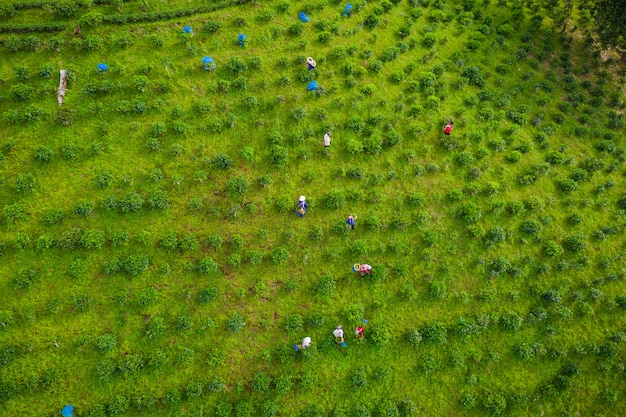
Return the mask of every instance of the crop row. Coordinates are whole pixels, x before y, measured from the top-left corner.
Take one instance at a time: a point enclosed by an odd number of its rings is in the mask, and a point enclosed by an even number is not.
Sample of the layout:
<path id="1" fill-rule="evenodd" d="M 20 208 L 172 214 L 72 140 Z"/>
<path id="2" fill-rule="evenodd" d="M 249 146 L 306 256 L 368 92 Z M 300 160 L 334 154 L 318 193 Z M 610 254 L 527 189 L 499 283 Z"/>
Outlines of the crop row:
<path id="1" fill-rule="evenodd" d="M 81 5 L 87 5 L 93 4 L 100 5 L 107 4 L 120 5 L 120 4 L 133 2 L 135 0 L 65 0 L 64 2 L 54 1 L 39 1 L 35 0 L 33 1 L 22 1 L 6 5 L 3 7 L 6 12 L 10 12 L 12 10 L 22 10 L 39 8 L 43 8 L 47 6 L 56 6 L 60 3 L 66 4 L 66 7 L 77 7 Z"/>
<path id="2" fill-rule="evenodd" d="M 213 394 L 214 395 L 224 391 L 226 382 L 219 375 L 206 380 L 194 379 L 176 388 L 171 388 L 161 396 L 156 396 L 152 393 L 136 389 L 111 396 L 108 401 L 92 404 L 89 410 L 82 410 L 84 414 L 93 417 L 101 417 L 119 415 L 128 412 L 143 412 L 159 409 L 176 409 L 187 402 Z M 211 401 L 211 413 L 217 417 L 226 417 L 234 415 L 238 417 L 249 417 L 253 416 L 268 417 L 275 417 L 280 410 L 275 399 L 267 398 L 257 401 L 242 399 L 234 403 L 225 400 Z M 275 386 L 278 395 L 283 395 L 293 390 L 311 391 L 318 385 L 318 377 L 312 371 L 304 371 L 297 377 L 286 375 L 273 379 L 262 372 L 256 373 L 250 384 L 255 393 L 266 394 L 270 388 Z M 7 378 L 0 380 L 0 388 L 8 399 L 27 391 L 40 391 L 54 386 L 66 375 L 58 368 L 51 368 L 39 377 L 33 376 L 29 381 L 17 381 Z M 386 412 L 388 416 L 410 416 L 417 412 L 417 406 L 412 399 L 396 400 L 384 399 L 374 409 Z M 308 404 L 303 407 L 300 415 L 307 417 L 321 417 L 322 410 L 314 404 Z M 138 366 L 136 355 L 129 355 L 122 366 L 124 370 Z M 374 370 L 383 384 L 392 376 L 389 371 L 383 368 Z M 353 416 L 370 416 L 369 407 L 360 404 L 354 409 L 361 414 L 349 414 Z M 98 366 L 100 371 L 105 373 L 116 366 L 104 360 Z M 347 416 L 345 407 L 337 407 L 332 416 Z M 237 392 L 242 392 L 244 388 L 243 381 L 238 381 L 236 385 Z M 201 410 L 192 415 L 204 415 Z M 157 351 L 153 359 L 159 360 Z"/>
<path id="3" fill-rule="evenodd" d="M 521 221 L 516 228 L 519 232 L 518 241 L 540 243 L 545 246 L 545 254 L 550 257 L 560 257 L 564 248 L 570 253 L 583 253 L 588 245 L 587 236 L 575 233 L 563 239 L 562 244 L 546 239 L 540 232 L 554 220 L 549 215 L 540 215 L 537 220 L 529 219 Z M 515 241 L 515 229 L 496 226 L 486 230 L 479 222 L 483 216 L 482 208 L 471 201 L 457 207 L 449 214 L 464 224 L 469 237 L 482 242 L 488 248 Z M 424 211 L 419 211 L 425 200 L 424 194 L 417 192 L 406 195 L 403 200 L 406 208 L 416 211 L 407 216 L 397 215 L 387 219 L 374 215 L 362 218 L 357 226 L 367 231 L 398 230 L 414 225 L 427 225 L 431 220 L 429 215 Z M 109 212 L 120 212 L 124 214 L 138 213 L 144 208 L 145 200 L 141 195 L 134 192 L 128 192 L 121 198 L 111 194 L 102 201 L 103 208 Z M 527 202 L 517 201 L 506 202 L 501 200 L 493 201 L 488 212 L 496 217 L 504 213 L 516 218 L 526 211 L 533 212 L 539 210 L 543 203 L 537 199 L 531 199 Z M 345 207 L 347 200 L 362 200 L 365 196 L 358 193 L 346 195 L 340 190 L 331 190 L 322 199 L 323 208 L 330 210 L 337 210 Z M 22 204 L 15 203 L 2 207 L 2 218 L 5 225 L 10 229 L 24 220 L 27 214 Z M 601 225 L 590 235 L 595 241 L 603 241 L 614 235 L 622 235 L 625 225 L 618 223 Z M 152 210 L 167 210 L 171 203 L 166 191 L 156 190 L 148 196 L 147 205 Z M 226 216 L 231 219 L 240 218 L 246 210 L 251 215 L 258 214 L 260 209 L 255 203 L 250 202 L 244 205 L 235 204 L 229 210 Z M 71 210 L 77 216 L 90 216 L 94 211 L 96 204 L 93 200 L 78 199 Z M 43 224 L 50 226 L 61 223 L 68 215 L 60 209 L 52 209 L 45 212 L 40 219 Z M 293 198 L 288 195 L 281 195 L 273 203 L 273 207 L 280 213 L 288 213 L 294 206 Z M 238 193 L 248 186 L 245 178 L 237 176 L 227 182 L 227 191 Z M 23 250 L 33 247 L 31 238 L 27 234 L 18 233 L 13 245 L 16 249 Z M 429 246 L 435 245 L 439 238 L 436 232 L 426 230 L 422 232 L 422 244 Z M 35 248 L 42 249 L 57 246 L 49 235 L 45 235 L 36 241 Z M 583 219 L 580 214 L 574 213 L 565 219 L 565 224 L 575 230 Z M 347 231 L 342 219 L 332 226 L 332 231 L 342 234 Z M 309 239 L 319 240 L 325 232 L 320 228 L 312 228 Z M 202 207 L 202 199 L 193 199 L 187 207 L 191 210 L 196 210 Z M 221 209 L 214 207 L 209 214 L 218 217 L 222 215 Z M 355 245 L 353 252 L 369 252 L 368 245 L 364 245 L 361 250 Z M 619 201 L 619 207 L 626 211 L 626 195 Z M 181 250 L 194 250 L 198 245 L 186 246 Z M 458 198 L 455 192 L 463 192 L 454 189 L 449 198 Z M 114 237 L 112 244 L 117 245 L 118 237 Z M 177 249 L 171 245 L 164 245 L 169 249 Z M 1 253 L 8 249 L 4 243 Z M 315 208 L 312 197 L 310 207 Z M 222 238 L 216 248 L 221 245 Z"/>
<path id="4" fill-rule="evenodd" d="M 243 5 L 248 3 L 252 0 L 225 0 L 219 3 L 206 6 L 200 6 L 169 10 L 158 12 L 153 12 L 130 14 L 102 15 L 102 18 L 103 23 L 120 24 L 146 22 L 153 22 L 161 20 L 171 19 L 181 17 L 189 16 L 202 13 L 210 13 L 223 8 Z"/>
<path id="5" fill-rule="evenodd" d="M 96 19 L 100 22 L 111 24 L 124 24 L 129 23 L 152 22 L 194 15 L 201 13 L 209 13 L 223 8 L 242 5 L 250 2 L 252 0 L 227 0 L 220 3 L 206 6 L 200 6 L 154 12 L 128 14 L 98 15 Z M 78 5 L 70 0 L 66 5 L 55 2 L 24 2 L 2 7 L 0 11 L 0 17 L 5 16 L 13 17 L 16 11 L 28 8 L 40 8 L 45 6 L 49 6 L 59 8 L 61 16 L 67 17 L 72 16 L 75 12 Z M 25 24 L 8 24 L 0 25 L 0 33 L 57 32 L 67 30 L 68 22 L 60 22 Z M 109 3 L 114 4 L 123 2 L 115 0 L 100 0 L 95 3 L 105 4 Z M 89 15 L 84 19 L 94 19 L 94 16 Z"/>
<path id="6" fill-rule="evenodd" d="M 49 23 L 25 24 L 8 24 L 0 25 L 0 33 L 19 33 L 42 32 L 57 32 L 64 31 L 67 27 L 67 23 L 63 22 L 53 22 Z"/>
<path id="7" fill-rule="evenodd" d="M 503 331 L 518 331 L 523 320 L 517 313 L 509 312 L 504 314 L 492 313 L 480 314 L 471 319 L 459 318 L 455 324 L 448 326 L 438 322 L 424 324 L 419 330 L 407 329 L 403 334 L 404 342 L 416 347 L 422 343 L 441 345 L 446 343 L 449 332 L 460 337 L 469 337 L 497 324 Z M 197 359 L 194 349 L 182 347 L 174 359 L 165 351 L 157 348 L 145 353 L 125 354 L 118 362 L 110 357 L 103 358 L 95 366 L 94 373 L 104 384 L 120 374 L 126 378 L 142 371 L 154 371 L 175 365 L 179 367 L 191 364 Z M 133 400 L 140 409 L 177 404 L 185 398 L 189 400 L 205 395 L 209 392 L 222 392 L 226 382 L 220 377 L 216 376 L 206 381 L 194 380 L 179 389 L 170 389 L 164 398 L 158 399 L 139 395 Z M 593 354 L 601 361 L 597 366 L 610 369 L 612 358 L 616 358 L 622 350 L 626 335 L 622 332 L 617 332 L 597 342 L 579 343 L 570 349 L 578 361 Z M 47 389 L 62 380 L 63 370 L 51 368 L 39 375 L 26 381 L 6 373 L 0 381 L 2 396 L 7 399 L 18 395 L 26 389 L 33 390 Z M 545 345 L 540 341 L 521 339 L 511 345 L 511 352 L 518 360 L 525 361 L 544 358 L 559 361 L 568 356 L 567 348 L 558 344 Z M 266 394 L 273 390 L 280 396 L 295 388 L 292 375 L 286 374 L 273 377 L 260 370 L 250 379 L 250 389 L 253 393 Z M 551 398 L 571 387 L 574 377 L 581 373 L 580 365 L 570 359 L 554 377 L 537 388 L 541 392 L 539 397 Z M 384 383 L 391 375 L 392 369 L 382 366 L 369 370 L 362 366 L 350 371 L 346 377 L 357 390 L 369 385 Z M 114 351 L 117 345 L 117 340 L 114 334 L 106 333 L 97 337 L 81 336 L 76 342 L 77 349 L 83 350 L 91 345 L 103 353 Z M 440 354 L 425 353 L 418 356 L 412 372 L 418 375 L 429 375 L 445 366 Z M 368 338 L 376 347 L 397 343 L 386 325 L 375 325 L 368 330 Z M 164 339 L 168 325 L 161 317 L 153 317 L 145 325 L 144 336 L 147 340 Z M 0 362 L 6 365 L 29 350 L 19 345 L 4 343 L 0 348 Z M 473 358 L 473 353 L 454 350 L 450 353 L 449 366 L 465 370 L 466 362 L 480 362 L 480 355 Z M 283 346 L 276 348 L 270 358 L 283 365 L 292 363 L 296 356 L 291 348 Z M 330 339 L 319 343 L 303 353 L 305 359 L 312 358 L 336 348 Z M 212 349 L 204 360 L 213 368 L 218 367 L 225 362 L 226 354 L 219 349 Z M 316 377 L 305 370 L 300 377 L 297 388 L 310 389 L 316 386 Z M 548 311 L 545 307 L 536 307 L 527 318 L 530 323 L 537 323 L 546 320 Z M 174 321 L 174 326 L 180 333 L 192 330 L 193 322 L 189 317 L 181 316 Z M 361 313 L 362 307 L 358 305 L 346 304 L 341 312 L 348 320 Z M 235 312 L 228 320 L 228 328 L 232 331 L 240 331 L 242 320 Z M 286 321 L 287 329 L 291 334 L 295 329 L 288 327 L 298 320 L 299 325 L 294 331 L 302 331 L 303 319 L 290 316 Z M 319 314 L 312 314 L 305 322 L 315 327 L 324 326 Z M 465 394 L 461 400 L 463 406 L 469 408 L 475 406 L 475 396 Z M 543 297 L 546 302 L 553 305 L 560 303 L 553 292 L 546 292 Z M 622 309 L 626 308 L 626 296 L 616 297 L 614 304 Z M 13 325 L 10 312 L 4 311 L 0 314 L 7 325 Z M 490 350 L 487 361 L 500 361 L 500 353 Z M 130 403 L 129 397 L 122 400 L 116 397 L 115 403 L 124 403 L 127 410 Z M 204 325 L 211 327 L 215 324 L 210 321 Z M 476 382 L 467 381 L 470 388 Z M 224 415 L 230 415 L 232 408 Z"/>

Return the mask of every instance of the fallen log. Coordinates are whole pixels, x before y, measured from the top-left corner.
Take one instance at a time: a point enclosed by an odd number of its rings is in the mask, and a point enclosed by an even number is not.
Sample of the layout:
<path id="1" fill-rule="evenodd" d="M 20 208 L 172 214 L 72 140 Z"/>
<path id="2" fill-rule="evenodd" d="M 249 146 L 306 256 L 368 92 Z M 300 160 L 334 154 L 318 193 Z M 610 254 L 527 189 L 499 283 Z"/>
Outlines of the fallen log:
<path id="1" fill-rule="evenodd" d="M 57 93 L 57 100 L 59 105 L 62 105 L 66 91 L 67 87 L 67 70 L 60 70 L 60 81 Z"/>

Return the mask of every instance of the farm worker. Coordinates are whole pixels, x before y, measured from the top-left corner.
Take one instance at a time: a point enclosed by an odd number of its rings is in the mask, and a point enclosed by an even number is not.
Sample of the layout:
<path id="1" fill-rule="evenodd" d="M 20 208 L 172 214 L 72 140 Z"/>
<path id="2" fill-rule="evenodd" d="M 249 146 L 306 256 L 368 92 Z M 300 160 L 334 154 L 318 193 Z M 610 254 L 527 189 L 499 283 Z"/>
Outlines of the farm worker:
<path id="1" fill-rule="evenodd" d="M 355 218 L 351 215 L 347 217 L 346 224 L 351 227 L 352 230 L 354 230 L 355 224 Z"/>
<path id="2" fill-rule="evenodd" d="M 370 274 L 373 267 L 368 264 L 361 264 L 359 270 L 361 276 L 363 276 L 366 274 Z"/>
<path id="3" fill-rule="evenodd" d="M 355 330 L 355 335 L 360 339 L 364 338 L 363 337 L 364 329 L 365 328 L 361 326 L 357 326 Z"/>
<path id="4" fill-rule="evenodd" d="M 344 332 L 341 325 L 339 325 L 333 332 L 334 337 L 336 338 L 336 342 L 339 343 L 344 343 Z"/>
<path id="5" fill-rule="evenodd" d="M 326 133 L 323 138 L 323 141 L 324 147 L 330 147 L 331 143 L 331 132 L 326 132 Z"/>
<path id="6" fill-rule="evenodd" d="M 313 59 L 312 57 L 308 57 L 306 61 L 307 63 L 307 69 L 310 70 L 314 70 L 316 67 L 316 63 Z"/>
<path id="7" fill-rule="evenodd" d="M 451 121 L 445 126 L 444 130 L 444 134 L 446 135 L 450 135 L 453 128 L 454 123 L 455 122 Z"/>
<path id="8" fill-rule="evenodd" d="M 303 340 L 301 345 L 295 344 L 293 346 L 296 351 L 303 350 L 311 346 L 311 338 L 309 337 L 305 337 Z"/>
<path id="9" fill-rule="evenodd" d="M 304 217 L 305 214 L 307 209 L 308 205 L 306 201 L 305 196 L 300 196 L 297 206 L 296 213 L 298 217 Z"/>

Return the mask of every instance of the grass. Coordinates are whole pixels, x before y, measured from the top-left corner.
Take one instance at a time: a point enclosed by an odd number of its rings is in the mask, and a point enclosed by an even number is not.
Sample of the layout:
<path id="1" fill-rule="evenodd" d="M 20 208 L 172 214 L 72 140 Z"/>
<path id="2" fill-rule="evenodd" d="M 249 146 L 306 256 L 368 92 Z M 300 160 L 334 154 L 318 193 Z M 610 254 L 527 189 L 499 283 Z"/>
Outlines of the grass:
<path id="1" fill-rule="evenodd" d="M 380 2 L 360 3 L 351 18 L 341 18 L 342 3 L 315 1 L 302 6 L 311 18 L 299 36 L 288 33 L 300 9 L 286 3 L 250 4 L 182 19 L 135 25 L 83 26 L 82 41 L 68 33 L 36 36 L 44 43 L 35 50 L 10 51 L 12 35 L 2 35 L 0 122 L 1 292 L 7 295 L 0 309 L 0 397 L 6 410 L 32 416 L 55 413 L 66 403 L 74 403 L 78 415 L 246 415 L 222 410 L 251 401 L 255 415 L 410 415 L 402 400 L 413 401 L 417 415 L 617 414 L 623 394 L 624 289 L 623 250 L 623 69 L 602 61 L 584 41 L 585 29 L 559 36 L 547 19 L 540 28 L 531 26 L 532 11 L 524 9 L 525 21 L 511 18 L 514 7 L 494 4 Z M 73 77 L 60 115 L 56 101 L 57 69 L 69 69 Z M 316 58 L 315 80 L 325 89 L 319 94 L 307 92 L 306 56 Z M 21 23 L 50 14 L 34 8 L 3 21 Z M 361 308 L 367 321 L 364 343 L 358 345 L 350 330 L 361 320 Z M 331 332 L 338 323 L 346 329 L 348 349 L 336 347 Z M 364 262 L 374 265 L 373 274 L 363 279 L 349 270 L 353 264 Z M 299 195 L 306 194 L 310 209 L 302 220 L 293 211 Z M 15 84 L 32 85 L 34 97 L 24 101 L 15 98 Z M 182 2 L 147 3 L 150 12 L 190 6 Z M 297 354 L 290 348 L 305 336 L 313 337 L 313 348 Z M 202 72 L 201 56 L 212 55 L 217 65 L 215 72 Z M 96 205 L 88 215 L 76 213 L 76 204 L 83 199 Z M 201 260 L 215 259 L 220 271 L 198 270 Z M 64 214 L 59 224 L 41 221 L 52 209 Z M 144 2 L 126 2 L 120 12 L 137 13 Z M 564 248 L 556 257 L 545 254 L 549 240 Z M 359 215 L 353 233 L 343 229 L 349 214 Z M 336 285 L 317 290 L 321 276 L 331 275 Z M 456 122 L 452 137 L 443 137 L 443 127 L 450 118 Z M 327 130 L 334 132 L 330 150 L 319 145 Z M 271 381 L 267 391 L 255 382 L 262 371 Z M 94 12 L 117 13 L 113 5 L 95 5 Z M 378 12 L 379 25 L 371 30 L 362 25 Z M 143 199 L 140 210 L 132 211 L 131 192 Z M 50 79 L 37 75 L 42 65 L 54 67 Z M 58 52 L 45 46 L 50 38 L 63 40 Z M 274 163 L 279 149 L 288 152 L 284 166 Z M 71 28 L 87 10 L 83 6 L 68 21 Z M 27 173 L 35 180 L 32 193 L 16 185 L 28 183 Z M 287 391 L 277 388 L 285 375 L 293 383 Z M 209 20 L 221 24 L 214 34 L 204 27 Z M 245 49 L 236 44 L 239 32 L 248 36 Z M 183 38 L 182 26 L 191 25 L 195 35 Z M 105 75 L 95 69 L 100 61 L 111 67 Z M 210 289 L 213 299 L 204 303 L 200 296 Z M 521 227 L 533 220 L 534 235 Z M 108 211 L 113 196 L 121 206 Z M 572 361 L 579 373 L 563 369 Z"/>

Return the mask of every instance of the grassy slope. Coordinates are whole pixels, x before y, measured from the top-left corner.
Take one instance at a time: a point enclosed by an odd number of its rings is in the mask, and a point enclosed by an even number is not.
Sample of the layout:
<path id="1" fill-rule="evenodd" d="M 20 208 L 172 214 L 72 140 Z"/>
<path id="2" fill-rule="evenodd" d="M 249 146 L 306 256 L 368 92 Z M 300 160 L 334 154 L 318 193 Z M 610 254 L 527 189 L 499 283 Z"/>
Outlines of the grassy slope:
<path id="1" fill-rule="evenodd" d="M 568 113 L 545 149 L 533 141 L 567 96 L 557 57 L 565 46 L 544 29 L 531 42 L 538 52 L 548 44 L 547 57 L 535 71 L 531 57 L 518 62 L 514 56 L 523 27 L 499 45 L 492 30 L 508 19 L 501 7 L 490 5 L 492 31 L 477 52 L 464 51 L 464 66 L 478 65 L 491 74 L 486 85 L 499 97 L 516 90 L 502 110 L 493 102 L 469 106 L 464 102 L 479 89 L 456 84 L 462 69 L 453 65 L 452 53 L 462 51 L 469 32 L 481 24 L 431 23 L 432 5 L 413 25 L 410 37 L 419 43 L 427 26 L 441 41 L 431 50 L 418 45 L 385 65 L 379 75 L 369 70 L 352 89 L 345 88 L 344 62 L 367 68 L 366 50 L 372 50 L 372 60 L 400 40 L 395 35 L 411 9 L 404 2 L 383 15 L 381 25 L 371 32 L 358 25 L 377 4 L 373 3 L 350 19 L 340 19 L 335 4 L 310 13 L 313 20 L 300 37 L 273 36 L 271 28 L 293 25 L 296 7 L 266 23 L 257 21 L 262 5 L 222 11 L 209 18 L 223 23 L 215 36 L 202 30 L 207 15 L 181 21 L 125 27 L 105 26 L 84 30 L 85 37 L 102 36 L 106 46 L 102 51 L 77 53 L 67 44 L 58 52 L 17 53 L 0 62 L 0 77 L 4 80 L 2 112 L 36 103 L 48 112 L 42 121 L 28 124 L 3 122 L 2 143 L 15 143 L 13 152 L 4 146 L 0 176 L 5 177 L 0 197 L 7 204 L 20 201 L 27 218 L 12 229 L 5 224 L 0 239 L 10 243 L 0 268 L 2 294 L 10 294 L 1 310 L 14 312 L 16 323 L 2 331 L 3 342 L 19 346 L 15 361 L 3 366 L 5 380 L 19 382 L 23 393 L 7 400 L 6 409 L 39 416 L 71 401 L 83 412 L 118 396 L 148 393 L 159 399 L 154 415 L 179 411 L 164 404 L 165 392 L 221 376 L 227 390 L 184 401 L 183 407 L 191 412 L 212 410 L 218 400 L 234 402 L 250 397 L 259 410 L 266 397 L 278 402 L 283 415 L 292 415 L 306 404 L 317 403 L 324 411 L 362 401 L 372 410 L 383 398 L 412 398 L 424 412 L 439 415 L 484 414 L 483 402 L 490 392 L 505 393 L 512 413 L 606 410 L 611 415 L 618 406 L 603 399 L 607 387 L 625 393 L 619 365 L 624 353 L 608 360 L 590 353 L 577 357 L 575 344 L 602 344 L 624 325 L 623 314 L 612 300 L 623 291 L 621 263 L 623 217 L 615 204 L 623 187 L 622 169 L 616 155 L 601 155 L 593 148 L 606 131 L 606 108 L 590 109 L 589 134 L 580 139 L 571 133 L 581 112 Z M 363 303 L 370 326 L 389 325 L 394 343 L 382 348 L 370 342 L 340 352 L 328 336 L 337 322 L 352 326 L 340 313 L 343 304 Z M 589 266 L 559 272 L 558 261 L 544 256 L 543 247 L 517 229 L 524 219 L 542 220 L 541 239 L 557 241 L 580 231 L 587 236 Z M 11 243 L 23 232 L 34 241 L 44 233 L 57 239 L 74 227 L 105 230 L 107 243 L 102 250 L 17 250 Z M 452 325 L 461 317 L 515 311 L 524 317 L 539 304 L 549 309 L 548 323 L 526 323 L 517 333 L 505 332 L 495 323 L 477 335 L 457 336 Z M 366 140 L 345 126 L 347 119 L 358 116 L 364 121 L 380 113 L 385 121 L 371 129 L 382 137 L 392 127 L 403 134 L 402 143 L 377 155 L 347 153 L 349 139 Z M 68 93 L 65 106 L 77 112 L 75 123 L 67 128 L 54 123 L 56 79 L 40 80 L 34 72 L 44 62 L 79 73 Z M 165 212 L 147 210 L 131 215 L 104 211 L 102 200 L 134 190 L 146 199 L 155 188 L 168 191 L 173 206 Z M 140 354 L 146 362 L 155 349 L 166 352 L 167 365 L 123 376 L 118 371 L 107 384 L 99 381 L 93 368 L 105 357 L 121 364 L 128 354 Z M 407 90 L 409 82 L 446 60 L 451 64 L 440 78 L 441 108 L 413 117 L 406 115 L 412 104 L 425 104 L 426 94 Z M 505 243 L 487 250 L 482 240 L 471 238 L 455 214 L 469 200 L 481 207 L 484 230 L 501 225 L 509 234 Z M 570 196 L 558 191 L 554 180 L 565 177 L 588 155 L 619 165 L 617 172 L 598 172 Z M 198 251 L 166 251 L 157 244 L 168 230 L 196 234 L 200 241 L 217 231 L 227 241 L 218 252 L 203 244 Z M 231 56 L 263 58 L 261 71 L 246 70 L 247 91 L 218 92 L 217 79 L 233 80 L 225 66 Z M 554 166 L 531 186 L 518 187 L 516 178 L 565 143 L 571 164 Z M 132 279 L 126 274 L 104 275 L 103 262 L 137 253 L 150 254 L 150 270 Z M 449 326 L 447 344 L 408 346 L 402 334 L 437 320 Z M 22 64 L 32 69 L 31 84 L 41 91 L 31 103 L 14 103 L 7 92 L 15 81 L 12 68 Z M 260 369 L 272 377 L 293 375 L 294 389 L 286 395 L 253 393 L 249 382 Z M 550 397 L 540 388 L 569 360 L 576 360 L 582 371 L 568 391 Z M 293 60 L 312 55 L 319 61 L 317 81 L 331 91 L 320 97 L 308 94 L 298 78 L 303 68 Z M 282 132 L 289 152 L 289 168 L 279 170 L 269 163 L 268 132 Z M 491 210 L 493 202 L 527 201 L 537 195 L 546 207 L 516 216 Z M 313 202 L 305 220 L 276 210 L 275 201 L 286 198 L 294 202 L 303 193 Z M 289 354 L 284 364 L 275 359 L 306 333 L 312 336 L 318 352 L 308 359 Z M 324 314 L 326 324 L 290 334 L 285 331 L 285 319 L 296 313 L 308 318 L 314 313 Z M 123 91 L 95 98 L 81 93 L 86 83 L 103 80 L 130 84 Z M 314 23 L 323 19 L 338 23 L 342 34 L 355 27 L 356 35 L 335 37 L 326 45 L 319 43 Z M 131 81 L 148 66 L 152 83 L 169 82 L 171 93 L 135 92 Z M 548 289 L 559 289 L 574 319 L 564 321 L 540 296 Z M 515 356 L 513 347 L 520 341 L 539 342 L 547 348 L 547 356 L 524 361 Z M 371 281 L 352 276 L 349 265 L 364 260 L 387 272 L 385 278 Z M 226 195 L 224 183 L 238 172 L 252 183 L 243 201 Z M 506 256 L 521 273 L 487 279 L 491 260 Z M 251 248 L 266 254 L 261 265 L 228 266 L 228 255 L 245 254 Z M 331 188 L 355 196 L 341 211 L 324 208 L 324 197 Z M 455 117 L 458 147 L 450 150 L 442 146 L 441 129 L 445 117 Z M 154 341 L 143 336 L 149 316 L 164 318 L 169 327 L 165 336 Z M 15 290 L 13 277 L 27 267 L 40 271 L 34 289 Z M 321 274 L 333 274 L 338 288 L 329 298 L 316 296 L 313 286 Z M 225 152 L 235 159 L 235 168 L 223 173 L 205 166 L 203 160 Z M 145 149 L 152 125 L 159 120 L 168 126 L 158 153 Z M 223 274 L 205 277 L 190 269 L 205 256 L 215 257 Z M 34 174 L 38 185 L 30 196 L 15 193 L 14 180 L 25 171 Z M 120 114 L 114 109 L 120 100 L 143 101 L 150 107 L 145 114 Z M 528 124 L 519 128 L 503 115 L 520 104 L 530 105 Z M 212 133 L 201 129 L 208 119 L 235 116 L 235 127 Z M 350 212 L 360 215 L 356 232 L 346 235 L 332 231 Z M 119 346 L 106 354 L 97 351 L 94 341 L 105 332 L 115 334 Z M 583 70 L 593 59 L 575 43 L 570 47 L 574 70 Z M 71 212 L 78 198 L 93 199 L 98 207 L 87 219 Z M 51 207 L 68 213 L 61 224 L 47 227 L 38 220 Z M 232 334 L 226 330 L 226 319 L 236 311 L 248 320 L 243 332 Z M 596 312 L 581 318 L 570 292 L 579 290 Z M 206 306 L 198 304 L 198 291 L 211 285 L 220 289 L 220 298 Z M 78 257 L 87 261 L 89 274 L 77 280 L 68 274 L 69 264 Z M 462 150 L 488 154 L 464 169 L 453 158 Z M 142 289 L 156 288 L 160 302 L 143 308 L 136 304 Z M 271 265 L 271 250 L 277 246 L 287 247 L 291 259 L 282 267 Z M 336 167 L 361 168 L 367 177 L 361 181 L 336 177 Z M 113 185 L 104 191 L 94 187 L 94 177 L 104 169 L 114 174 Z M 51 163 L 33 160 L 34 148 L 42 143 L 56 151 Z M 523 142 L 531 148 L 516 165 L 505 162 L 504 156 Z M 603 225 L 615 225 L 620 233 L 601 242 L 590 235 Z M 360 365 L 368 372 L 368 386 L 356 390 L 350 377 Z M 427 195 L 423 209 L 405 205 L 404 195 L 418 191 Z M 428 295 L 430 281 L 446 282 L 447 294 L 441 301 Z M 195 56 L 179 36 L 183 24 L 193 25 Z M 215 57 L 219 70 L 211 74 L 200 71 L 200 57 L 205 54 Z M 59 148 L 69 141 L 80 146 L 79 158 L 66 161 Z M 466 391 L 477 397 L 477 409 L 466 412 L 457 402 Z M 388 77 L 413 62 L 415 69 L 400 86 Z M 330 155 L 323 154 L 318 142 L 329 127 L 334 132 Z M 226 215 L 233 206 L 251 202 L 259 209 L 252 215 L 244 206 L 238 219 Z M 118 230 L 129 231 L 129 244 L 114 248 L 110 239 Z M 369 245 L 368 257 L 355 256 L 349 248 L 359 238 Z M 176 136 L 171 125 L 178 118 L 193 127 L 191 133 Z M 173 327 L 180 315 L 192 318 L 192 330 L 183 333 Z M 437 164 L 441 171 L 414 177 L 415 165 Z M 213 113 L 199 116 L 193 106 L 202 99 L 212 102 Z M 77 311 L 74 296 L 88 294 L 93 302 L 85 311 Z M 239 157 L 242 146 L 253 146 L 256 156 L 252 164 Z M 224 362 L 212 368 L 206 364 L 211 351 L 225 354 Z M 333 58 L 334 49 L 356 46 L 353 57 Z M 496 121 L 481 121 L 477 115 L 484 106 L 494 110 Z M 407 283 L 417 291 L 412 302 L 397 296 Z M 557 86 L 552 94 L 535 89 L 535 83 L 549 80 Z M 374 216 L 383 221 L 385 230 L 367 230 L 365 223 Z M 150 170 L 159 167 L 166 176 L 158 185 L 149 180 Z M 236 46 L 236 33 L 245 32 L 251 42 L 245 50 Z M 391 378 L 378 381 L 374 375 L 379 367 L 391 366 Z M 135 44 L 121 49 L 116 43 L 123 33 L 130 33 Z M 110 73 L 100 77 L 93 69 L 102 60 L 111 65 Z M 245 237 L 243 249 L 235 249 L 228 242 L 235 233 Z M 94 157 L 89 151 L 95 141 L 105 144 L 106 153 Z M 571 213 L 581 213 L 584 222 L 573 228 L 566 220 Z M 247 109 L 242 99 L 254 95 L 261 104 L 254 110 Z M 491 196 L 481 191 L 491 182 L 498 182 L 501 191 Z M 308 115 L 301 122 L 293 121 L 292 109 L 302 107 Z M 255 178 L 271 173 L 273 184 L 260 188 Z M 203 208 L 192 210 L 186 206 L 194 196 L 203 198 Z M 610 179 L 616 185 L 600 195 L 592 191 Z M 464 190 L 464 202 L 450 201 L 449 191 Z M 209 171 L 209 180 L 200 183 L 192 179 L 198 170 Z M 183 348 L 195 350 L 192 361 L 180 363 Z M 538 128 L 529 123 L 542 110 L 548 115 Z M 471 166 L 483 171 L 477 181 L 466 180 Z M 550 273 L 538 276 L 534 271 L 542 262 L 551 265 Z M 183 145 L 183 155 L 174 157 L 168 152 L 174 143 Z M 320 226 L 325 236 L 317 243 L 308 234 Z M 506 150 L 497 152 L 487 143 L 503 139 Z M 497 75 L 492 68 L 508 62 L 509 74 Z M 370 83 L 376 86 L 371 97 L 360 93 L 361 87 Z M 434 231 L 437 241 L 429 248 L 423 235 Z M 145 230 L 153 239 L 145 246 L 137 238 Z M 289 86 L 276 85 L 282 74 L 293 79 Z M 573 265 L 580 255 L 565 253 L 562 258 Z M 591 298 L 592 286 L 605 293 L 598 301 Z M 471 132 L 486 134 L 480 143 L 470 141 Z M 46 384 L 46 370 L 63 381 Z M 164 47 L 154 48 L 152 33 L 164 40 Z M 275 63 L 283 57 L 293 64 L 281 70 Z M 323 108 L 329 118 L 318 122 L 314 116 Z M 623 134 L 617 131 L 613 142 L 623 148 Z M 604 89 L 608 90 L 624 80 L 616 76 Z M 48 307 L 55 298 L 61 305 L 55 314 Z M 248 22 L 242 29 L 233 23 L 240 16 Z M 524 393 L 527 398 L 514 403 L 514 393 Z M 424 369 L 432 361 L 437 369 L 428 374 Z M 306 381 L 312 374 L 317 381 L 308 389 Z M 410 225 L 395 229 L 393 219 Z M 581 74 L 578 78 L 596 80 L 594 74 Z M 286 139 L 293 131 L 301 142 Z M 621 279 L 596 281 L 614 274 Z M 568 356 L 552 357 L 562 349 Z M 386 180 L 393 170 L 398 178 Z M 607 257 L 609 266 L 598 266 Z"/>

